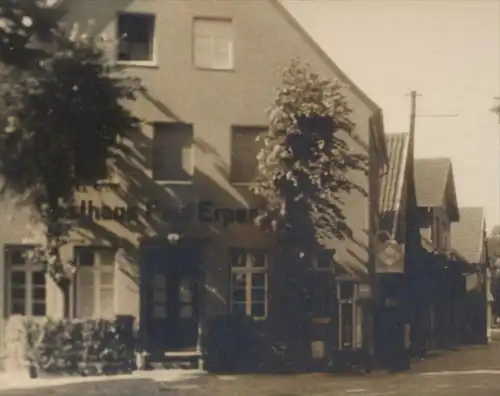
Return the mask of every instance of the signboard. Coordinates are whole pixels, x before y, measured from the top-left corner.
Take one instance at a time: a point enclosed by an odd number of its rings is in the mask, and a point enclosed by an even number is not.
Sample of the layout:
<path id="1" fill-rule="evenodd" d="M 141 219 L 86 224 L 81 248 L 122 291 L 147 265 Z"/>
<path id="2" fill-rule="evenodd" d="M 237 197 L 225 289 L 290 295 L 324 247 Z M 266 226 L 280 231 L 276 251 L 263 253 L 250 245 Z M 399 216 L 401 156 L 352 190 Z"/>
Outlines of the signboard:
<path id="1" fill-rule="evenodd" d="M 387 240 L 378 246 L 377 253 L 375 259 L 375 271 L 377 274 L 392 273 L 404 273 L 404 245 L 399 244 L 393 240 Z"/>

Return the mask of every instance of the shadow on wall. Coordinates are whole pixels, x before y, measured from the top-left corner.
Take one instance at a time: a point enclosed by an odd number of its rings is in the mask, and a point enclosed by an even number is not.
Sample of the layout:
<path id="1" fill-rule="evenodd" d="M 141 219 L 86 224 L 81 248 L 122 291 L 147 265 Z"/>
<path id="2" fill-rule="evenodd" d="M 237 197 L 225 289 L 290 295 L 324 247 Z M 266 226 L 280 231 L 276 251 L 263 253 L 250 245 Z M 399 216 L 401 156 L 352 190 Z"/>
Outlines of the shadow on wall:
<path id="1" fill-rule="evenodd" d="M 120 184 L 105 185 L 100 192 L 93 187 L 84 188 L 77 195 L 77 200 L 86 202 L 87 213 L 90 200 L 96 208 L 104 204 L 116 212 L 110 215 L 112 221 L 96 220 L 88 216 L 80 217 L 73 226 L 73 231 L 77 239 L 85 239 L 99 243 L 103 242 L 117 248 L 121 248 L 133 261 L 138 262 L 137 241 L 140 236 L 159 236 L 174 233 L 204 237 L 217 233 L 231 234 L 224 225 L 223 215 L 219 213 L 218 221 L 200 221 L 199 205 L 204 202 L 213 202 L 206 215 L 213 218 L 217 208 L 240 209 L 256 207 L 258 201 L 245 186 L 237 189 L 228 182 L 229 171 L 228 166 L 221 158 L 216 148 L 200 138 L 195 138 L 194 149 L 200 153 L 202 168 L 195 168 L 192 184 L 175 185 L 157 182 L 152 179 L 152 139 L 141 131 L 130 131 L 120 142 L 112 154 L 113 167 Z M 156 99 L 151 99 L 155 107 L 171 119 L 175 113 Z M 117 216 L 117 207 L 125 209 Z M 175 116 L 175 121 L 190 123 L 180 119 Z M 137 275 L 127 274 L 131 278 L 137 279 Z M 77 209 L 81 203 L 75 202 Z"/>

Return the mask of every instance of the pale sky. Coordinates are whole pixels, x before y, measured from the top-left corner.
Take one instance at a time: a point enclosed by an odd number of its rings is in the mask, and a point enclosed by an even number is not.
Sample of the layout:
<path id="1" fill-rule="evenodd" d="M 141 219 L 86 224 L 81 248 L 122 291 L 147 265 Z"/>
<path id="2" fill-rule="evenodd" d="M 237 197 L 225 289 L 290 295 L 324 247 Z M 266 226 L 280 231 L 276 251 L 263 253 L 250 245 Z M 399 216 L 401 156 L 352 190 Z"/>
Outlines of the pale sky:
<path id="1" fill-rule="evenodd" d="M 451 118 L 416 118 L 416 157 L 450 157 L 453 162 L 459 206 L 482 206 L 486 209 L 488 228 L 500 223 L 499 197 L 500 175 L 500 125 L 497 118 L 489 110 L 494 104 L 494 96 L 500 96 L 500 0 L 343 0 L 285 0 L 285 4 L 341 69 L 373 100 L 383 109 L 386 132 L 407 132 L 409 127 L 409 99 L 406 95 L 412 88 L 422 94 L 417 100 L 417 114 L 458 114 Z"/>

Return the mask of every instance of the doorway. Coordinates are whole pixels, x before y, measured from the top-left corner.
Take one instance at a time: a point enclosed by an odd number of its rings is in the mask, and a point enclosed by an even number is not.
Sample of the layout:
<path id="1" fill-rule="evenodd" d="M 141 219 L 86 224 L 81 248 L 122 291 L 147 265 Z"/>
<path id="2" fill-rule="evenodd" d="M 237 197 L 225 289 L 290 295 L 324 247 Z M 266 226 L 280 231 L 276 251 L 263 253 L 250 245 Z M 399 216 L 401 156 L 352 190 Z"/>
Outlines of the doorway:
<path id="1" fill-rule="evenodd" d="M 143 329 L 143 336 L 150 351 L 160 352 L 171 351 L 195 351 L 198 343 L 198 331 L 200 296 L 200 255 L 199 249 L 183 247 L 156 246 L 143 249 L 143 258 L 141 280 L 141 305 Z"/>

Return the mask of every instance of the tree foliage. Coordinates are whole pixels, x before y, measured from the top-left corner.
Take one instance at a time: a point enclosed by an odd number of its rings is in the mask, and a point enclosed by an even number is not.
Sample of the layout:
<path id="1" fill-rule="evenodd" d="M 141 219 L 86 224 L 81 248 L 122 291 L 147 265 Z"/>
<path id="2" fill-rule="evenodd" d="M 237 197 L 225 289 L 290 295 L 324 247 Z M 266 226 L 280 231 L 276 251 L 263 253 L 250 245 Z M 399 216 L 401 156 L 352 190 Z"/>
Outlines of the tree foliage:
<path id="1" fill-rule="evenodd" d="M 29 67 L 20 67 L 12 58 L 25 56 L 24 51 L 30 40 L 21 41 L 11 37 L 11 41 L 16 43 L 8 60 L 1 65 L 0 106 L 3 110 L 0 125 L 0 173 L 4 180 L 3 191 L 11 191 L 32 196 L 35 207 L 46 221 L 48 246 L 39 255 L 57 278 L 65 277 L 58 259 L 58 249 L 62 243 L 59 211 L 59 207 L 72 201 L 78 186 L 92 181 L 100 164 L 104 164 L 121 136 L 137 128 L 140 121 L 124 107 L 123 100 L 133 100 L 140 85 L 138 80 L 127 76 L 121 68 L 107 58 L 104 42 L 89 34 L 65 34 L 62 30 L 53 28 L 45 39 L 49 45 L 32 57 L 37 62 L 30 62 Z M 10 18 L 9 24 L 16 26 L 20 14 L 9 8 L 14 5 L 37 6 L 36 1 L 10 1 L 1 7 L 4 17 Z M 33 26 L 45 25 L 37 19 L 44 11 L 40 9 L 29 8 Z M 108 169 L 103 167 L 99 178 L 105 178 Z"/>
<path id="2" fill-rule="evenodd" d="M 350 117 L 352 112 L 343 93 L 344 85 L 319 76 L 296 58 L 283 73 L 283 81 L 269 110 L 270 122 L 268 132 L 260 137 L 263 147 L 258 156 L 259 174 L 251 190 L 257 195 L 265 199 L 266 207 L 262 215 L 257 218 L 257 222 L 261 227 L 278 233 L 280 237 L 292 244 L 301 252 L 315 247 L 322 238 L 344 238 L 349 231 L 343 208 L 343 199 L 353 192 L 365 194 L 364 189 L 352 180 L 352 171 L 367 172 L 367 154 L 351 150 L 348 139 L 353 134 L 354 124 Z"/>
<path id="3" fill-rule="evenodd" d="M 0 3 L 0 61 L 7 64 L 22 68 L 27 68 L 33 66 L 33 61 L 39 54 L 39 50 L 30 46 L 32 40 L 34 39 L 40 42 L 50 42 L 54 30 L 57 30 L 57 21 L 59 17 L 58 9 L 46 6 L 46 0 L 2 0 Z"/>

